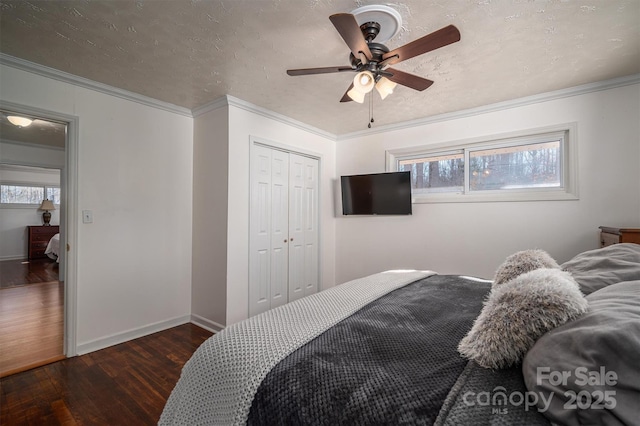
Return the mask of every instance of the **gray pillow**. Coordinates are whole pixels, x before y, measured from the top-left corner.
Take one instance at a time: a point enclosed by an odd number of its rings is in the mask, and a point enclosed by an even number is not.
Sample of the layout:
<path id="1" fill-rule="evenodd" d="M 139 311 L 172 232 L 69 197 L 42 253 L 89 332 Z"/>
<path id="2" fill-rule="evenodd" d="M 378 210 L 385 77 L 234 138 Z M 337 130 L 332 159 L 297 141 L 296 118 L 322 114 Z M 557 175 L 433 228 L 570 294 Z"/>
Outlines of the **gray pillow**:
<path id="1" fill-rule="evenodd" d="M 587 301 L 579 290 L 578 286 L 569 274 L 558 269 L 537 269 L 521 275 L 505 283 L 493 288 L 481 312 L 469 332 L 459 343 L 458 350 L 464 356 L 475 361 L 482 367 L 496 369 L 505 368 L 519 363 L 538 338 L 548 331 L 582 314 L 587 308 Z"/>
<path id="2" fill-rule="evenodd" d="M 517 252 L 506 258 L 504 262 L 500 265 L 496 271 L 494 279 L 493 286 L 499 285 L 511 280 L 522 274 L 536 269 L 545 268 L 560 268 L 556 261 L 544 250 L 536 249 L 530 249 Z"/>
<path id="3" fill-rule="evenodd" d="M 562 264 L 561 268 L 571 273 L 580 286 L 582 292 L 586 295 L 612 284 L 628 281 L 640 280 L 640 244 L 623 243 L 609 246 L 604 248 L 587 251 Z"/>
<path id="4" fill-rule="evenodd" d="M 579 318 L 550 331 L 539 339 L 525 357 L 522 368 L 527 389 L 540 397 L 539 401 L 550 400 L 546 409 L 540 401 L 537 408 L 550 420 L 565 425 L 625 425 L 637 424 L 640 419 L 640 280 L 615 284 L 597 291 L 586 297 L 589 303 L 588 312 Z M 585 379 L 592 376 L 591 381 Z"/>

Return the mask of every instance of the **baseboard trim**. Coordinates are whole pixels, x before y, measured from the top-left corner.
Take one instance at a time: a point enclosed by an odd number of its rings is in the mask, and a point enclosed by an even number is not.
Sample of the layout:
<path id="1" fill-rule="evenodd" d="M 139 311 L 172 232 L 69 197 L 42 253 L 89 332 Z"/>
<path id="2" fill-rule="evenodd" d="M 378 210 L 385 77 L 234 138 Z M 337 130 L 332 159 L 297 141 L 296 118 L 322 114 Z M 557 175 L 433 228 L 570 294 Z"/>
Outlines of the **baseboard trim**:
<path id="1" fill-rule="evenodd" d="M 112 346 L 145 336 L 191 322 L 191 318 L 188 314 L 183 316 L 177 317 L 168 320 L 162 321 L 137 328 L 90 341 L 89 342 L 81 343 L 76 346 L 76 355 L 82 355 Z"/>
<path id="2" fill-rule="evenodd" d="M 7 261 L 12 260 L 10 261 L 17 260 L 22 260 L 27 261 L 27 259 L 24 255 L 21 255 L 17 256 L 2 256 L 0 257 L 0 261 Z"/>
<path id="3" fill-rule="evenodd" d="M 218 323 L 205 318 L 196 314 L 191 314 L 191 323 L 192 323 L 211 332 L 216 333 L 221 331 L 226 327 Z"/>

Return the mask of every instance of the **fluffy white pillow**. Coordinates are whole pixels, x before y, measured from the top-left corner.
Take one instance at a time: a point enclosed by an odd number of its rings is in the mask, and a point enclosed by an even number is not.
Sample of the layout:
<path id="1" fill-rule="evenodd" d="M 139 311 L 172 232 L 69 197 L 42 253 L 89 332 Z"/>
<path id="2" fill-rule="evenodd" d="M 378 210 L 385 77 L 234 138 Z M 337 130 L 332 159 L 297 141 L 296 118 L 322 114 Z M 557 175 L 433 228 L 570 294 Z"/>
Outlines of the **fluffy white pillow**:
<path id="1" fill-rule="evenodd" d="M 569 273 L 556 269 L 537 269 L 518 276 L 510 281 L 493 288 L 481 312 L 470 331 L 459 343 L 458 350 L 465 357 L 475 361 L 482 367 L 495 369 L 506 368 L 520 362 L 526 353 L 540 337 L 548 331 L 583 314 L 587 309 L 588 303 Z"/>
<path id="2" fill-rule="evenodd" d="M 548 268 L 561 269 L 557 263 L 546 251 L 538 249 L 531 249 L 520 251 L 513 254 L 506 258 L 504 262 L 500 265 L 496 271 L 494 279 L 493 286 L 499 285 L 509 281 L 524 273 L 542 268 Z"/>

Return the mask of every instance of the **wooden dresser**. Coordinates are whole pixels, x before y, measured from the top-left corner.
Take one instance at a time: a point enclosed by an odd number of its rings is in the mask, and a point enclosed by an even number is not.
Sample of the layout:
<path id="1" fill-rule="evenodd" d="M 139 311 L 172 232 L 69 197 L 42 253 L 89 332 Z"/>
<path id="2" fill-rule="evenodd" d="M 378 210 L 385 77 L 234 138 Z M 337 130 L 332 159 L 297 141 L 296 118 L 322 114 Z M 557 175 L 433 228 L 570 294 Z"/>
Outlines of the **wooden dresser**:
<path id="1" fill-rule="evenodd" d="M 635 243 L 640 244 L 640 228 L 617 228 L 600 226 L 600 239 L 601 247 L 605 247 L 613 244 L 622 243 Z"/>
<path id="2" fill-rule="evenodd" d="M 50 239 L 57 233 L 59 233 L 59 226 L 55 226 L 27 226 L 28 232 L 28 258 L 29 260 L 47 257 L 44 253 Z"/>

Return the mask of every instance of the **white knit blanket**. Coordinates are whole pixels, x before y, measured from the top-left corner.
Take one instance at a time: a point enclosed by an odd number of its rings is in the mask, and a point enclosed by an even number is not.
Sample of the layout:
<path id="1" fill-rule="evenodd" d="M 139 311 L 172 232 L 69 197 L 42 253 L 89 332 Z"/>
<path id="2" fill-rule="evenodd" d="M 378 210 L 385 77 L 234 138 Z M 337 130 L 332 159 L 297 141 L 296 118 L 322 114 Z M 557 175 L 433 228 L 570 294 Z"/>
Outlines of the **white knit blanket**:
<path id="1" fill-rule="evenodd" d="M 183 368 L 181 376 L 166 405 L 159 421 L 159 425 L 212 425 L 245 424 L 255 392 L 270 370 L 286 356 L 369 303 L 394 290 L 418 280 L 436 274 L 431 271 L 388 271 L 352 281 L 301 299 L 232 325 L 205 341 Z"/>

